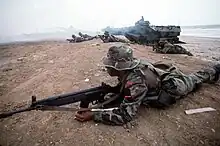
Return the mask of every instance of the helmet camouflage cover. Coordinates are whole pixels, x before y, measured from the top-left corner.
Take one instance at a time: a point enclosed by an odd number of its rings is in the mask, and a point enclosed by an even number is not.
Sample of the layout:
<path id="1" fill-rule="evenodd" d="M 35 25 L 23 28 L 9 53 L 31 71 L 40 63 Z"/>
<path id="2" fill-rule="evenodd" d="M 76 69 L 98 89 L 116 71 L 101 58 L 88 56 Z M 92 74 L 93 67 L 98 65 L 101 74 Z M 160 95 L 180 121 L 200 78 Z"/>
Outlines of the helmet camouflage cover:
<path id="1" fill-rule="evenodd" d="M 77 33 L 80 35 L 78 36 L 82 36 L 82 33 L 81 32 Z"/>
<path id="2" fill-rule="evenodd" d="M 117 70 L 127 70 L 135 68 L 140 62 L 141 61 L 133 57 L 133 51 L 131 47 L 126 45 L 120 45 L 116 46 L 116 45 L 109 48 L 106 58 L 104 56 L 103 63 L 105 67 L 109 67 L 113 68 Z"/>
<path id="3" fill-rule="evenodd" d="M 108 36 L 110 34 L 108 33 L 110 32 L 106 31 L 105 30 L 104 35 Z"/>

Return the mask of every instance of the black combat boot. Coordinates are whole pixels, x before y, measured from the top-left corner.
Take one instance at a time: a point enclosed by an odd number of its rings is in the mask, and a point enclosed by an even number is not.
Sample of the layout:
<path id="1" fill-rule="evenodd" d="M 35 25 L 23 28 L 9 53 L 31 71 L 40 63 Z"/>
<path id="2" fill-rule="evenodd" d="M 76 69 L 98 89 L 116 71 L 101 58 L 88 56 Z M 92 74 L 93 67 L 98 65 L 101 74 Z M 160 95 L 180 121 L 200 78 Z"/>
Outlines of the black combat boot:
<path id="1" fill-rule="evenodd" d="M 187 52 L 188 57 L 189 56 L 193 56 L 194 55 L 190 52 Z"/>
<path id="2" fill-rule="evenodd" d="M 214 65 L 213 68 L 214 68 L 216 72 L 216 76 L 214 80 L 217 81 L 218 81 L 220 73 L 220 64 L 216 64 L 218 65 Z"/>

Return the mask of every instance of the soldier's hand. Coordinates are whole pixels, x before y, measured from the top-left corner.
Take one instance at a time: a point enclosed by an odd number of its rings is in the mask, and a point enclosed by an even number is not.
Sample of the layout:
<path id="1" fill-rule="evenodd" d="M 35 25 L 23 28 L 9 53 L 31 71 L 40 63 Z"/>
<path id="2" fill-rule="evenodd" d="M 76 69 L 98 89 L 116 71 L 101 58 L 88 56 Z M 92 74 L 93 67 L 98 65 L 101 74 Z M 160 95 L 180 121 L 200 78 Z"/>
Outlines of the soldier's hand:
<path id="1" fill-rule="evenodd" d="M 103 82 L 102 81 L 101 86 L 107 89 L 111 89 L 112 87 L 109 85 Z"/>
<path id="2" fill-rule="evenodd" d="M 81 113 L 78 112 L 76 113 L 75 118 L 77 121 L 84 122 L 88 121 L 93 119 L 93 113 L 91 111 L 88 111 L 84 112 L 79 112 Z"/>

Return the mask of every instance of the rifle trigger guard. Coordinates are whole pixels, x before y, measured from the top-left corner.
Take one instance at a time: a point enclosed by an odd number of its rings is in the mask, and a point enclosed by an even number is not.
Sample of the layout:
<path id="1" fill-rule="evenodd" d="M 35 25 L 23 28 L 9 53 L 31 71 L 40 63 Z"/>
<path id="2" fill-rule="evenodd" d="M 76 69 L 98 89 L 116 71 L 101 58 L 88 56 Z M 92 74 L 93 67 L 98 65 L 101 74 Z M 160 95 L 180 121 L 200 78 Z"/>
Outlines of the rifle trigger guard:
<path id="1" fill-rule="evenodd" d="M 94 105 L 98 104 L 98 100 L 93 101 L 92 102 L 91 101 L 92 105 Z"/>

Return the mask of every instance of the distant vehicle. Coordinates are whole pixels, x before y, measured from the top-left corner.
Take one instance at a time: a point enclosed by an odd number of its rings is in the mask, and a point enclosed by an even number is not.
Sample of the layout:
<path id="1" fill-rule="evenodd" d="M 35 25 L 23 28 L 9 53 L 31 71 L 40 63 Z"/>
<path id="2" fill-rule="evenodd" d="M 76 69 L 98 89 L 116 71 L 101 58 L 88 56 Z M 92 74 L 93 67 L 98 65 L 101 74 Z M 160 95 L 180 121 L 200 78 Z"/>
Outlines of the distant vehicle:
<path id="1" fill-rule="evenodd" d="M 150 25 L 150 22 L 148 21 L 144 21 L 143 15 L 142 17 L 143 18 L 136 22 L 134 26 L 127 27 L 123 28 L 114 28 L 112 29 L 108 27 L 105 29 L 108 29 L 109 33 L 117 35 L 119 35 L 123 34 L 126 38 L 132 42 L 138 43 L 141 44 L 152 44 L 157 42 L 166 40 L 171 43 L 178 43 L 179 41 L 178 35 L 179 37 L 180 35 L 181 30 L 180 26 L 169 25 L 167 26 L 158 26 Z"/>

